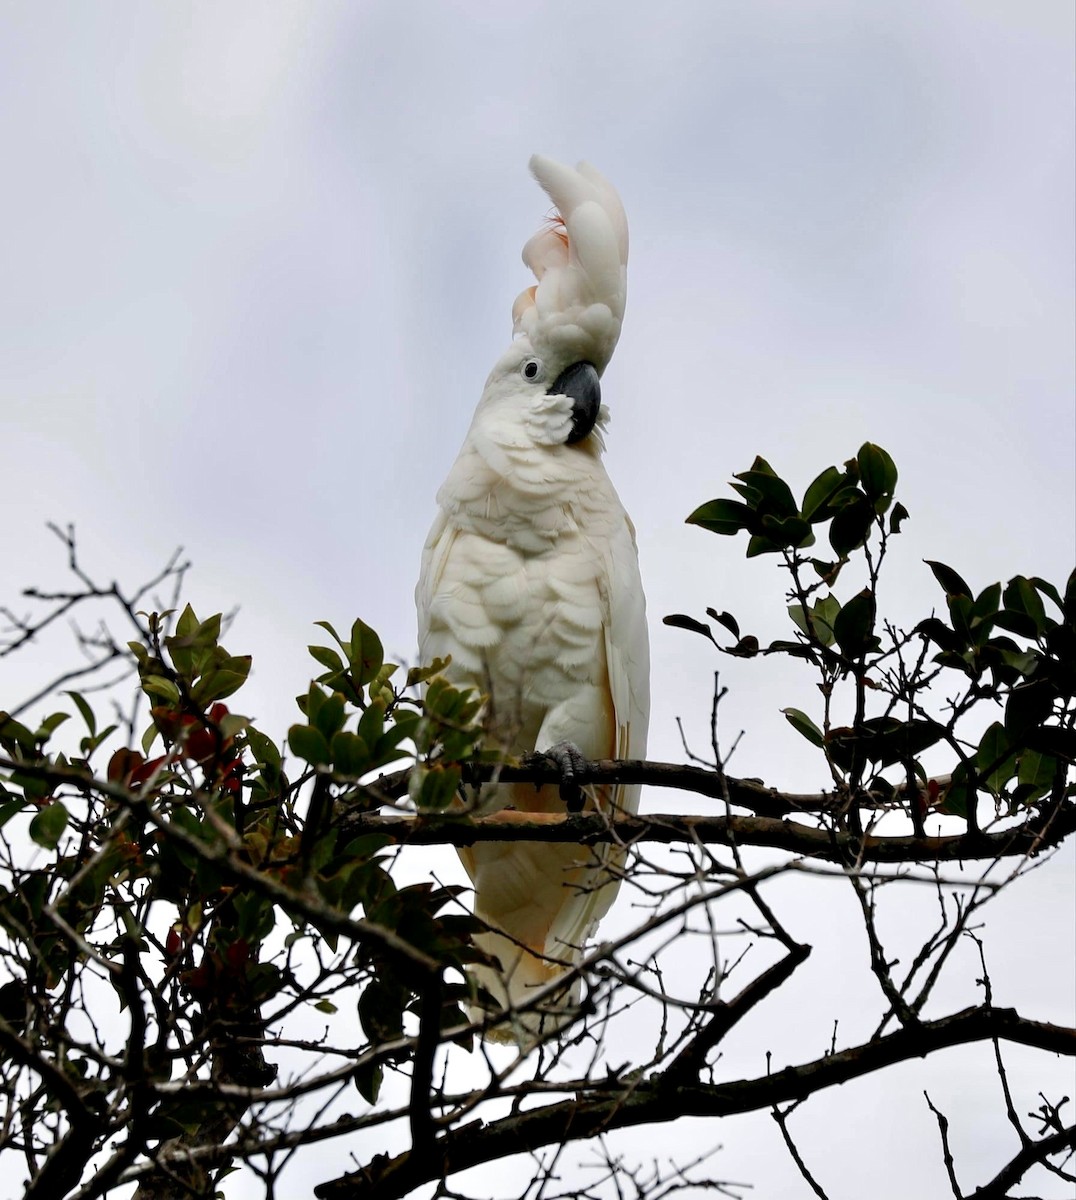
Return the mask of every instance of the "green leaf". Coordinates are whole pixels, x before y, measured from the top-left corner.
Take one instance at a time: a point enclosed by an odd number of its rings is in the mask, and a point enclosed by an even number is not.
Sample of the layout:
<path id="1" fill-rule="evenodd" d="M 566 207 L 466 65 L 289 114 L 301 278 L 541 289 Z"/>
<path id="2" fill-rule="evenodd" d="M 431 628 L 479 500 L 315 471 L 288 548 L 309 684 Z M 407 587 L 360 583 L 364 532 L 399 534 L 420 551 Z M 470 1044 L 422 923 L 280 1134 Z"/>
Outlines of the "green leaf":
<path id="1" fill-rule="evenodd" d="M 383 1079 L 383 1068 L 378 1064 L 365 1063 L 356 1067 L 353 1076 L 357 1089 L 362 1097 L 371 1105 L 376 1104 Z"/>
<path id="2" fill-rule="evenodd" d="M 380 639 L 376 632 L 358 618 L 352 625 L 349 657 L 353 672 L 357 677 L 360 687 L 366 684 L 376 677 L 384 662 L 384 650 Z"/>
<path id="3" fill-rule="evenodd" d="M 65 712 L 57 712 L 50 715 L 42 720 L 34 735 L 36 740 L 41 743 L 47 742 L 56 728 L 71 718 L 70 714 Z"/>
<path id="4" fill-rule="evenodd" d="M 845 562 L 841 560 L 831 562 L 815 559 L 810 559 L 811 565 L 817 575 L 827 586 L 832 588 L 836 581 Z"/>
<path id="5" fill-rule="evenodd" d="M 1076 763 L 1076 729 L 1052 725 L 1044 725 L 1026 730 L 1025 742 L 1031 749 L 1050 756 L 1061 759 L 1071 764 Z"/>
<path id="6" fill-rule="evenodd" d="M 786 708 L 782 710 L 788 721 L 800 734 L 817 747 L 821 748 L 824 744 L 824 737 L 822 732 L 809 716 L 797 708 Z"/>
<path id="7" fill-rule="evenodd" d="M 184 608 L 176 623 L 176 636 L 186 639 L 192 636 L 198 628 L 200 623 L 193 610 L 192 606 L 188 603 Z"/>
<path id="8" fill-rule="evenodd" d="M 776 475 L 762 459 L 756 459 L 752 470 L 735 475 L 748 489 L 759 494 L 760 499 L 758 503 L 750 506 L 781 518 L 798 516 L 799 512 L 788 484 Z"/>
<path id="9" fill-rule="evenodd" d="M 180 693 L 178 687 L 170 680 L 162 676 L 150 674 L 141 679 L 142 690 L 151 697 L 162 700 L 172 707 L 178 707 L 180 700 Z"/>
<path id="10" fill-rule="evenodd" d="M 26 801 L 21 798 L 7 801 L 0 806 L 0 828 L 2 828 L 9 820 L 27 807 Z"/>
<path id="11" fill-rule="evenodd" d="M 746 552 L 746 557 L 750 558 L 769 553 L 779 553 L 784 547 L 767 536 L 761 535 L 752 535 L 749 540 Z"/>
<path id="12" fill-rule="evenodd" d="M 419 808 L 426 810 L 439 811 L 449 807 L 456 795 L 461 777 L 459 769 L 455 767 L 447 767 L 440 764 L 417 767 L 413 773 L 409 785 L 409 791 L 413 800 Z"/>
<path id="13" fill-rule="evenodd" d="M 216 701 L 222 700 L 234 694 L 246 681 L 249 675 L 252 661 L 251 656 L 227 656 L 219 666 L 210 668 L 198 681 L 191 690 L 191 696 L 196 704 L 205 707 Z"/>
<path id="14" fill-rule="evenodd" d="M 330 743 L 332 763 L 335 771 L 342 775 L 357 778 L 371 767 L 371 757 L 368 742 L 361 736 L 345 730 L 341 730 L 333 735 Z"/>
<path id="15" fill-rule="evenodd" d="M 289 729 L 288 740 L 289 747 L 296 756 L 315 766 L 328 766 L 331 761 L 329 744 L 325 737 L 318 729 L 303 725 L 294 725 Z"/>
<path id="16" fill-rule="evenodd" d="M 1013 744 L 1001 722 L 994 722 L 985 732 L 980 741 L 975 758 L 976 767 L 982 776 L 984 786 L 995 794 L 1000 793 L 1006 783 L 1016 771 L 1016 762 Z"/>
<path id="17" fill-rule="evenodd" d="M 1047 679 L 1034 679 L 1017 685 L 1011 690 L 1006 705 L 1004 723 L 1007 732 L 1014 738 L 1025 737 L 1032 730 L 1044 725 L 1051 715 L 1057 694 L 1056 689 Z"/>
<path id="18" fill-rule="evenodd" d="M 975 805 L 976 790 L 962 761 L 953 770 L 950 783 L 939 806 L 942 813 L 962 818 L 966 818 L 970 809 Z"/>
<path id="19" fill-rule="evenodd" d="M 76 706 L 86 725 L 89 734 L 92 738 L 97 732 L 95 712 L 81 694 L 75 691 L 68 691 L 64 694 L 70 697 Z"/>
<path id="20" fill-rule="evenodd" d="M 943 563 L 931 560 L 924 560 L 945 592 L 947 596 L 957 596 L 962 595 L 971 599 L 973 593 L 970 587 L 957 572 Z"/>
<path id="21" fill-rule="evenodd" d="M 783 548 L 805 548 L 815 543 L 815 538 L 809 524 L 796 514 L 782 519 L 766 514 L 761 517 L 761 526 L 766 536 Z"/>
<path id="22" fill-rule="evenodd" d="M 840 558 L 844 558 L 866 541 L 874 520 L 874 511 L 867 499 L 857 493 L 856 498 L 838 511 L 830 524 L 829 537 L 830 544 L 834 551 Z"/>
<path id="23" fill-rule="evenodd" d="M 442 673 L 452 660 L 450 655 L 443 658 L 434 658 L 430 664 L 426 666 L 411 668 L 407 673 L 405 686 L 409 688 L 425 682 L 434 676 Z"/>
<path id="24" fill-rule="evenodd" d="M 1030 749 L 1026 749 L 1019 755 L 1018 766 L 1018 783 L 1023 791 L 1021 798 L 1024 803 L 1031 803 L 1049 793 L 1052 788 L 1057 772 L 1058 761 L 1055 757 Z"/>
<path id="25" fill-rule="evenodd" d="M 333 672 L 338 672 L 344 670 L 344 664 L 339 654 L 331 648 L 314 645 L 308 645 L 308 652 L 318 663 Z"/>
<path id="26" fill-rule="evenodd" d="M 788 607 L 789 616 L 802 633 L 829 648 L 834 642 L 833 623 L 840 610 L 840 604 L 831 593 L 821 598 L 805 612 L 801 603 L 797 602 Z"/>
<path id="27" fill-rule="evenodd" d="M 999 582 L 986 586 L 975 600 L 972 609 L 972 623 L 979 623 L 991 618 L 997 613 L 1001 594 L 1001 586 Z"/>
<path id="28" fill-rule="evenodd" d="M 334 734 L 343 728 L 346 718 L 346 704 L 343 696 L 340 692 L 335 692 L 319 705 L 317 711 L 313 715 L 313 724 L 322 733 L 326 740 L 331 739 Z"/>
<path id="29" fill-rule="evenodd" d="M 24 725 L 5 712 L 0 712 L 0 739 L 18 747 L 19 751 L 28 756 L 36 756 L 37 752 L 36 739 L 33 733 Z"/>
<path id="30" fill-rule="evenodd" d="M 724 627 L 735 638 L 739 640 L 741 636 L 740 627 L 734 616 L 726 611 L 719 612 L 709 606 L 706 610 L 707 615 Z"/>
<path id="31" fill-rule="evenodd" d="M 967 644 L 966 640 L 961 638 L 954 630 L 940 619 L 935 617 L 923 619 L 915 628 L 913 632 L 921 634 L 941 649 L 950 653 L 959 653 L 966 648 Z"/>
<path id="32" fill-rule="evenodd" d="M 697 633 L 705 637 L 716 645 L 716 641 L 709 626 L 685 614 L 668 614 L 663 619 L 663 625 L 683 629 Z"/>
<path id="33" fill-rule="evenodd" d="M 844 604 L 833 623 L 834 636 L 844 654 L 849 658 L 855 659 L 877 647 L 878 640 L 873 633 L 876 609 L 875 599 L 869 589 L 865 589 Z"/>
<path id="34" fill-rule="evenodd" d="M 754 522 L 754 513 L 747 505 L 737 501 L 722 499 L 715 499 L 699 507 L 687 518 L 685 523 L 697 525 L 716 534 L 728 536 L 734 535 L 747 528 Z"/>
<path id="35" fill-rule="evenodd" d="M 829 466 L 808 486 L 804 496 L 801 508 L 801 516 L 812 524 L 826 519 L 833 514 L 829 507 L 829 502 L 843 488 L 848 485 L 848 476 L 833 466 Z"/>
<path id="36" fill-rule="evenodd" d="M 327 1014 L 335 1014 L 338 1010 L 335 1004 L 326 998 L 321 1000 L 314 1005 L 315 1010 Z"/>
<path id="37" fill-rule="evenodd" d="M 889 525 L 889 532 L 892 534 L 899 534 L 902 523 L 910 517 L 908 510 L 901 502 L 897 502 L 893 507 L 890 514 Z"/>
<path id="38" fill-rule="evenodd" d="M 1067 578 L 1062 608 L 1068 624 L 1076 626 L 1076 569 L 1074 569 Z"/>
<path id="39" fill-rule="evenodd" d="M 1040 592 L 1048 597 L 1057 606 L 1059 610 L 1064 611 L 1064 604 L 1061 596 L 1055 585 L 1037 576 L 1030 578 L 1029 582 Z"/>
<path id="40" fill-rule="evenodd" d="M 898 476 L 897 469 L 890 455 L 882 448 L 868 441 L 860 448 L 857 457 L 861 486 L 873 504 L 875 513 L 883 513 L 888 506 L 894 493 Z"/>
<path id="41" fill-rule="evenodd" d="M 39 811 L 30 823 L 29 832 L 33 842 L 48 850 L 55 849 L 68 823 L 68 812 L 61 802 L 55 800 Z"/>
<path id="42" fill-rule="evenodd" d="M 1022 576 L 1015 576 L 1010 580 L 1005 588 L 1002 598 L 1009 617 L 1015 615 L 1027 618 L 1026 630 L 1014 628 L 1013 624 L 1002 624 L 1007 628 L 1030 637 L 1036 637 L 1046 629 L 1047 619 L 1041 597 L 1029 579 Z"/>

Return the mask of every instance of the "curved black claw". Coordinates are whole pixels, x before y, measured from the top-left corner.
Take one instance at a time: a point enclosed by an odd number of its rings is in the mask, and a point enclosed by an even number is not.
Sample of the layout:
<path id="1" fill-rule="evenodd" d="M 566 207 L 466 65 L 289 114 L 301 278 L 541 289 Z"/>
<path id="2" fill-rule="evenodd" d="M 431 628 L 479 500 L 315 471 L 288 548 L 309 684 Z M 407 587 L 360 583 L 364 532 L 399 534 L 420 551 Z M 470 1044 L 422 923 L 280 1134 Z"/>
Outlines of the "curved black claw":
<path id="1" fill-rule="evenodd" d="M 584 799 L 580 778 L 585 777 L 587 765 L 587 760 L 577 745 L 567 741 L 561 741 L 549 747 L 541 753 L 547 760 L 552 761 L 560 773 L 560 795 L 569 813 L 579 813 L 583 807 Z"/>

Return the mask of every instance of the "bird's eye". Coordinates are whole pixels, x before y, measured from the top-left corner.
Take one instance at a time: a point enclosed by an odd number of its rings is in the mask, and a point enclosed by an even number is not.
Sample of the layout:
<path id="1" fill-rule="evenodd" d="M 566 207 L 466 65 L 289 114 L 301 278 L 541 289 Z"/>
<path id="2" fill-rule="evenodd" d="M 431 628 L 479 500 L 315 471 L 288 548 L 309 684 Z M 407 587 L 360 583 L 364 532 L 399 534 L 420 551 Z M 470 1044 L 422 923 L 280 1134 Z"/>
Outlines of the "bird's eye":
<path id="1" fill-rule="evenodd" d="M 542 372 L 542 362 L 537 359 L 531 358 L 524 361 L 521 367 L 521 375 L 529 381 L 533 381 L 539 378 Z"/>

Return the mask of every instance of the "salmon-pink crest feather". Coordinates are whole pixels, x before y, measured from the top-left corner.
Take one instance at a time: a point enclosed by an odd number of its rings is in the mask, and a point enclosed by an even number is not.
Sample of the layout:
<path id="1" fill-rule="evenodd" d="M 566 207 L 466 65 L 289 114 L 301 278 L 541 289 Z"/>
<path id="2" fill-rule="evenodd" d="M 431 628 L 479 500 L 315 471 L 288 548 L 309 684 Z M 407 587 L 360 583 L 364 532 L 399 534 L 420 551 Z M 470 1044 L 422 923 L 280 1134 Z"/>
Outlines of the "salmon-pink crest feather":
<path id="1" fill-rule="evenodd" d="M 558 210 L 525 244 L 522 256 L 539 283 L 525 290 L 512 306 L 515 336 L 527 338 L 536 355 L 571 356 L 594 363 L 600 374 L 609 362 L 619 337 L 625 309 L 628 241 L 626 216 L 615 189 L 590 165 L 582 162 L 574 169 L 536 154 L 530 161 L 531 171 Z"/>

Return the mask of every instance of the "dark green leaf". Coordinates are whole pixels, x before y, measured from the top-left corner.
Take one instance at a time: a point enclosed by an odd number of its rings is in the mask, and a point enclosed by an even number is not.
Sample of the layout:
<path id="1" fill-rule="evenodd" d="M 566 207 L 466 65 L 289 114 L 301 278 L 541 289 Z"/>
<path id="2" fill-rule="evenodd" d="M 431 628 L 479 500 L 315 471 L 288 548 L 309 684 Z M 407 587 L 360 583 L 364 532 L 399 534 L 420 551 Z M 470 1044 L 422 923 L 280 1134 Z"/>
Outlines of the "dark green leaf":
<path id="1" fill-rule="evenodd" d="M 9 820 L 27 807 L 26 803 L 22 798 L 9 800 L 0 805 L 0 828 L 2 828 Z"/>
<path id="2" fill-rule="evenodd" d="M 842 487 L 847 486 L 847 476 L 835 467 L 831 466 L 823 471 L 808 487 L 804 495 L 801 510 L 802 517 L 809 522 L 824 520 L 829 516 L 828 503 Z"/>
<path id="3" fill-rule="evenodd" d="M 923 620 L 915 628 L 914 632 L 921 634 L 937 645 L 943 650 L 953 653 L 958 653 L 965 649 L 967 645 L 966 640 L 959 637 L 955 631 L 938 618 L 932 617 Z"/>
<path id="4" fill-rule="evenodd" d="M 42 744 L 48 741 L 55 729 L 66 721 L 70 719 L 70 713 L 58 712 L 50 715 L 42 720 L 34 735 L 36 740 Z"/>
<path id="5" fill-rule="evenodd" d="M 840 610 L 833 623 L 834 636 L 844 654 L 849 658 L 858 658 L 878 645 L 878 640 L 873 634 L 876 608 L 875 599 L 871 592 L 865 589 L 847 602 Z"/>
<path id="6" fill-rule="evenodd" d="M 324 700 L 313 717 L 313 723 L 328 741 L 338 731 L 343 728 L 346 718 L 346 706 L 344 697 L 339 692 L 335 692 Z"/>
<path id="7" fill-rule="evenodd" d="M 370 768 L 371 758 L 368 744 L 364 738 L 343 729 L 333 735 L 331 741 L 331 754 L 334 770 L 341 775 L 357 778 Z"/>
<path id="8" fill-rule="evenodd" d="M 1024 736 L 1024 741 L 1029 748 L 1042 754 L 1061 759 L 1071 764 L 1076 763 L 1076 729 L 1058 726 L 1042 725 L 1027 730 Z"/>
<path id="9" fill-rule="evenodd" d="M 881 513 L 885 510 L 895 490 L 898 474 L 892 459 L 886 451 L 873 443 L 867 442 L 860 448 L 857 457 L 861 486 L 871 501 L 876 512 Z"/>
<path id="10" fill-rule="evenodd" d="M 35 735 L 28 728 L 5 712 L 0 712 L 0 739 L 16 746 L 26 756 L 36 756 L 37 751 Z"/>
<path id="11" fill-rule="evenodd" d="M 1016 761 L 1012 742 L 1001 722 L 994 722 L 983 734 L 976 753 L 975 761 L 985 787 L 995 794 L 999 793 L 1016 771 Z"/>
<path id="12" fill-rule="evenodd" d="M 720 535 L 734 535 L 743 529 L 747 529 L 754 520 L 754 514 L 747 505 L 737 501 L 722 499 L 715 499 L 699 507 L 686 519 L 686 523 L 696 525 Z"/>
<path id="13" fill-rule="evenodd" d="M 759 535 L 753 535 L 749 540 L 745 556 L 749 558 L 769 553 L 779 553 L 784 547 L 767 536 Z"/>
<path id="14" fill-rule="evenodd" d="M 48 850 L 55 849 L 68 823 L 68 812 L 62 803 L 54 800 L 38 812 L 29 825 L 29 833 L 35 843 Z"/>
<path id="15" fill-rule="evenodd" d="M 669 614 L 663 618 L 663 624 L 672 627 L 680 628 L 697 633 L 705 637 L 716 645 L 712 632 L 709 626 L 685 614 Z"/>
<path id="16" fill-rule="evenodd" d="M 1024 749 L 1019 757 L 1018 764 L 1019 799 L 1024 803 L 1031 803 L 1049 793 L 1053 786 L 1058 768 L 1058 761 L 1055 757 L 1030 749 Z"/>
<path id="17" fill-rule="evenodd" d="M 1037 636 L 1044 631 L 1047 625 L 1047 618 L 1041 597 L 1030 581 L 1022 576 L 1015 576 L 1007 583 L 1002 598 L 1009 617 L 1015 614 L 1023 614 L 1028 618 L 1030 631 L 1027 636 Z M 1013 628 L 1011 624 L 1005 624 L 1005 628 Z M 1016 628 L 1015 632 L 1022 632 Z"/>
<path id="18" fill-rule="evenodd" d="M 997 613 L 1001 594 L 1001 583 L 994 583 L 985 588 L 975 600 L 972 609 L 972 622 L 982 622 L 992 617 Z"/>
<path id="19" fill-rule="evenodd" d="M 963 763 L 958 763 L 953 771 L 950 784 L 945 790 L 944 796 L 939 807 L 941 812 L 950 815 L 965 818 L 974 806 L 976 797 L 976 789 Z"/>
<path id="20" fill-rule="evenodd" d="M 412 785 L 417 784 L 417 788 L 412 787 L 412 797 L 419 808 L 432 811 L 439 811 L 448 807 L 455 797 L 459 786 L 461 776 L 459 768 L 435 764 L 428 767 L 417 768 L 412 778 Z"/>
<path id="21" fill-rule="evenodd" d="M 1045 724 L 1051 715 L 1057 694 L 1056 689 L 1048 680 L 1033 679 L 1013 687 L 1007 700 L 1004 719 L 1006 731 L 1014 738 L 1026 737 L 1030 731 Z"/>
<path id="22" fill-rule="evenodd" d="M 834 552 L 843 559 L 866 541 L 874 519 L 874 510 L 866 498 L 858 495 L 856 499 L 842 508 L 834 517 L 830 525 L 829 540 Z"/>
<path id="23" fill-rule="evenodd" d="M 706 610 L 707 615 L 720 624 L 731 633 L 734 638 L 739 639 L 741 635 L 738 623 L 732 615 L 726 611 L 718 612 L 713 607 L 708 607 Z"/>
<path id="24" fill-rule="evenodd" d="M 897 535 L 903 522 L 909 519 L 910 515 L 907 509 L 901 502 L 897 502 L 894 506 L 890 514 L 889 525 L 889 532 Z"/>
<path id="25" fill-rule="evenodd" d="M 835 583 L 845 562 L 841 560 L 828 562 L 812 558 L 811 565 L 817 575 L 827 586 L 832 587 Z"/>
<path id="26" fill-rule="evenodd" d="M 1047 596 L 1057 606 L 1059 610 L 1064 610 L 1064 606 L 1061 595 L 1055 585 L 1037 576 L 1031 578 L 1029 582 L 1041 593 Z"/>
<path id="27" fill-rule="evenodd" d="M 331 760 L 328 741 L 318 729 L 303 725 L 292 725 L 288 735 L 288 744 L 294 754 L 312 765 L 319 766 L 328 766 Z"/>
<path id="28" fill-rule="evenodd" d="M 371 1105 L 377 1102 L 383 1078 L 383 1069 L 381 1065 L 374 1063 L 364 1063 L 356 1067 L 354 1073 L 354 1079 L 357 1089 L 362 1097 Z"/>
<path id="29" fill-rule="evenodd" d="M 971 599 L 972 592 L 969 586 L 955 570 L 940 562 L 929 560 L 924 560 L 931 569 L 935 577 L 948 596 L 957 595 L 962 595 Z"/>
<path id="30" fill-rule="evenodd" d="M 1063 611 L 1067 621 L 1071 625 L 1076 625 L 1076 569 L 1074 569 L 1067 579 L 1063 601 Z"/>
<path id="31" fill-rule="evenodd" d="M 775 475 L 771 469 L 762 470 L 758 469 L 759 462 L 768 468 L 761 459 L 756 459 L 755 469 L 738 474 L 734 477 L 760 496 L 759 502 L 751 506 L 780 518 L 798 516 L 798 509 L 792 494 L 786 482 Z"/>
<path id="32" fill-rule="evenodd" d="M 75 704 L 79 711 L 86 725 L 90 736 L 93 737 L 97 731 L 95 715 L 91 707 L 80 693 L 73 691 L 67 691 L 65 694 L 69 696 Z"/>
<path id="33" fill-rule="evenodd" d="M 781 519 L 767 514 L 761 517 L 761 526 L 764 534 L 783 548 L 805 548 L 813 544 L 815 540 L 814 535 L 808 523 L 796 515 Z"/>

